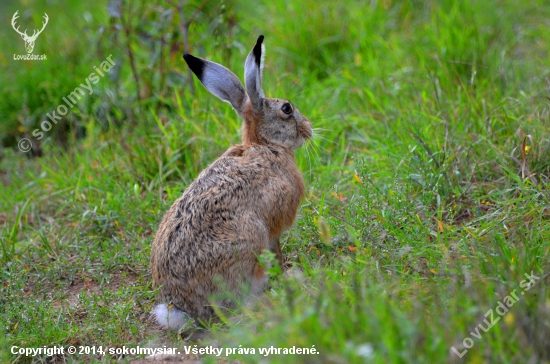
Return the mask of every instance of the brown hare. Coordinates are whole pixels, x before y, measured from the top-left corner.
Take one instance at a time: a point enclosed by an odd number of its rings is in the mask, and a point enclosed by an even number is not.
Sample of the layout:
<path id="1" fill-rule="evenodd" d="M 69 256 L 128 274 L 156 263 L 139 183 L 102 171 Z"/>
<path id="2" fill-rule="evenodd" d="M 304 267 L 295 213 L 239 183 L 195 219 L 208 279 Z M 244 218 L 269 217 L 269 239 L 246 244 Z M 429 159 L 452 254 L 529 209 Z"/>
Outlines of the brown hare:
<path id="1" fill-rule="evenodd" d="M 158 304 L 152 311 L 161 326 L 177 330 L 191 319 L 206 322 L 217 318 L 210 299 L 214 293 L 229 292 L 236 297 L 242 296 L 244 287 L 255 293 L 261 292 L 268 280 L 257 258 L 264 250 L 271 250 L 282 265 L 282 256 L 279 239 L 283 231 L 292 225 L 304 193 L 304 183 L 295 162 L 294 151 L 312 136 L 312 125 L 290 101 L 265 97 L 262 88 L 262 77 L 264 52 L 263 39 L 261 35 L 245 61 L 245 89 L 235 74 L 219 64 L 186 54 L 184 59 L 200 81 L 211 93 L 224 101 L 229 102 L 242 119 L 242 143 L 231 147 L 200 174 L 166 213 L 160 225 L 151 248 L 151 268 L 154 285 L 159 288 Z M 227 298 L 214 302 L 221 309 L 234 307 L 234 300 Z"/>

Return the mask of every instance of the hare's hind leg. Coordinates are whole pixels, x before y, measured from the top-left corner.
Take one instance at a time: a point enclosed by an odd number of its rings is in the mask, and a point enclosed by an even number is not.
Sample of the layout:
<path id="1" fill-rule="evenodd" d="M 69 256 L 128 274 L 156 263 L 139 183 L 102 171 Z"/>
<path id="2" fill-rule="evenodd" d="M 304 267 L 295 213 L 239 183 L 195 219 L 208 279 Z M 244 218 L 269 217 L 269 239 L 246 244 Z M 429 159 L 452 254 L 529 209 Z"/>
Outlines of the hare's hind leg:
<path id="1" fill-rule="evenodd" d="M 264 291 L 268 283 L 268 279 L 267 275 L 260 265 L 261 264 L 256 264 L 252 275 L 251 286 L 251 293 L 255 295 L 260 293 Z"/>
<path id="2" fill-rule="evenodd" d="M 276 257 L 281 270 L 283 269 L 283 257 L 281 248 L 279 238 L 272 238 L 270 244 L 270 251 L 274 253 Z"/>

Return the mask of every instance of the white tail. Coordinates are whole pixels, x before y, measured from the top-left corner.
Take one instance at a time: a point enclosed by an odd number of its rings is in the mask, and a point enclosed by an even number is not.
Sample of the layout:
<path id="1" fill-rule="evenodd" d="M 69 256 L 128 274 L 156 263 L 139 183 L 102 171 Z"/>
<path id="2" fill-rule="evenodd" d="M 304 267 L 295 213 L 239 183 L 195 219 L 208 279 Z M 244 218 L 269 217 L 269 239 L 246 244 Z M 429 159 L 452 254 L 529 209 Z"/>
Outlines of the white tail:
<path id="1" fill-rule="evenodd" d="M 178 309 L 174 307 L 170 307 L 166 304 L 159 304 L 153 308 L 152 313 L 155 317 L 160 326 L 177 331 L 191 322 L 192 322 L 192 318 L 185 312 Z"/>
<path id="2" fill-rule="evenodd" d="M 16 20 L 18 17 L 18 11 L 16 11 L 12 18 L 11 24 L 14 30 L 19 34 L 20 34 L 24 41 L 27 53 L 31 53 L 33 50 L 35 42 L 39 34 L 43 31 L 47 24 L 49 19 L 46 13 L 44 15 L 44 20 L 42 28 L 38 31 L 34 30 L 31 36 L 27 35 L 27 29 L 23 32 L 19 31 L 19 27 L 16 28 Z"/>

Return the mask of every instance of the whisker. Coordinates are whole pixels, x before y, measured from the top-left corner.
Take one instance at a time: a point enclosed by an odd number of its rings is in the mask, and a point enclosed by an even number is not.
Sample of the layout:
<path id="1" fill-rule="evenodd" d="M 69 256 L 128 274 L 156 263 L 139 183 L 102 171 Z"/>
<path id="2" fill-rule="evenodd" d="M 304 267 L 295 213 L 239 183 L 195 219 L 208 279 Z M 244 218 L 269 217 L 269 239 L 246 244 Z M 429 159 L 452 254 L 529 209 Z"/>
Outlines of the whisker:
<path id="1" fill-rule="evenodd" d="M 305 148 L 306 155 L 308 162 L 308 170 L 311 175 L 311 168 L 312 170 L 311 163 L 311 158 L 309 152 L 309 148 L 308 144 L 310 143 L 305 143 L 304 146 L 304 150 Z"/>
<path id="2" fill-rule="evenodd" d="M 326 152 L 330 154 L 331 152 L 327 149 L 323 147 L 319 144 L 316 142 L 314 142 L 315 147 L 319 149 L 323 149 Z M 317 150 L 316 151 L 317 153 Z"/>
<path id="3" fill-rule="evenodd" d="M 315 160 L 319 160 L 319 156 L 314 147 L 312 146 L 310 147 L 312 158 L 315 158 Z"/>
<path id="4" fill-rule="evenodd" d="M 314 134 L 311 140 L 312 143 L 311 148 L 312 153 L 315 157 L 317 161 L 318 159 L 319 161 L 320 157 L 318 152 L 318 148 L 320 148 L 317 138 L 319 136 L 314 133 Z"/>
<path id="5" fill-rule="evenodd" d="M 336 142 L 334 142 L 334 141 L 319 135 L 318 134 L 317 139 L 328 142 L 334 144 L 336 144 Z"/>
<path id="6" fill-rule="evenodd" d="M 312 140 L 315 140 L 316 143 L 317 141 L 320 140 L 331 143 L 331 144 L 335 144 L 337 143 L 333 141 L 326 138 L 319 133 L 314 129 L 313 131 L 313 135 Z M 325 148 L 320 146 L 320 144 L 315 143 L 318 145 L 316 146 L 323 149 L 328 152 L 329 151 Z"/>
<path id="7" fill-rule="evenodd" d="M 308 157 L 309 167 L 309 172 L 311 176 L 313 172 L 312 162 L 312 159 L 310 151 L 311 147 L 309 146 L 307 146 L 306 149 Z"/>

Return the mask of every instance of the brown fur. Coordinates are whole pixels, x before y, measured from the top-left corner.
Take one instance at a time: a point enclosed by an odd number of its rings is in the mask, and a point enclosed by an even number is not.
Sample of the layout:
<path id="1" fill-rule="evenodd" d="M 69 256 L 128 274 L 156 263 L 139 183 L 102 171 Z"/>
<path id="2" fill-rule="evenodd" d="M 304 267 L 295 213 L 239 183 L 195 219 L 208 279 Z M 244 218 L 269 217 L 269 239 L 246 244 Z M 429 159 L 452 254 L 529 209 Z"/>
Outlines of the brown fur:
<path id="1" fill-rule="evenodd" d="M 272 250 L 282 264 L 282 255 L 279 239 L 284 230 L 292 225 L 304 193 L 304 183 L 294 159 L 294 150 L 311 137 L 311 124 L 294 106 L 292 115 L 283 115 L 280 109 L 286 100 L 261 98 L 263 105 L 261 110 L 253 110 L 249 98 L 238 112 L 243 119 L 242 144 L 230 147 L 224 154 L 203 171 L 175 202 L 165 215 L 160 225 L 151 248 L 151 267 L 154 285 L 159 288 L 159 302 L 173 305 L 196 319 L 207 321 L 216 317 L 210 301 L 211 296 L 227 291 L 237 297 L 241 295 L 244 286 L 252 284 L 253 288 L 266 276 L 258 263 L 257 257 L 265 250 Z M 219 297 L 214 303 L 223 309 L 235 306 L 232 297 Z"/>

